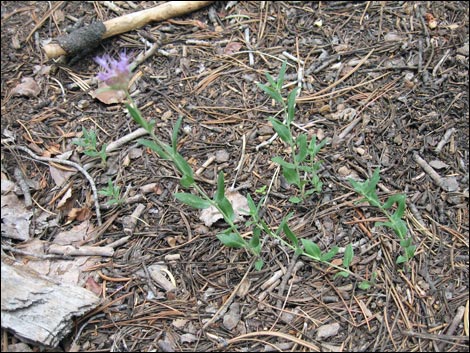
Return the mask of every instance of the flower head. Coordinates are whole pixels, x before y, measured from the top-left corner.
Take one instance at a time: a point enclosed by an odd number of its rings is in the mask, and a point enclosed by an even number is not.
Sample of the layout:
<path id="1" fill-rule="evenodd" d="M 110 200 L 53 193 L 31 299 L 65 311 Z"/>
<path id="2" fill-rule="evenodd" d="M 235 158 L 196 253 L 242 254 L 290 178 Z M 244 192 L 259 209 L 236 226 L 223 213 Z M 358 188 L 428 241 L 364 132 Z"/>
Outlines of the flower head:
<path id="1" fill-rule="evenodd" d="M 97 78 L 105 83 L 112 88 L 118 90 L 127 90 L 127 86 L 129 82 L 131 70 L 129 61 L 130 59 L 125 52 L 121 52 L 119 61 L 112 58 L 106 54 L 101 57 L 94 58 L 95 62 L 99 64 L 105 71 L 98 73 Z"/>

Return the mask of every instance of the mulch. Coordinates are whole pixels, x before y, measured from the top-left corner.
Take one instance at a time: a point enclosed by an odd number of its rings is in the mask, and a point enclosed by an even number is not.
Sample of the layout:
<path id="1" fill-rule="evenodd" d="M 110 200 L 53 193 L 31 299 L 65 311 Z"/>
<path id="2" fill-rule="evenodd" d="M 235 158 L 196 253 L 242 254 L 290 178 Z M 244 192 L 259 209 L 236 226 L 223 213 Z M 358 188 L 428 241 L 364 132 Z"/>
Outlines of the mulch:
<path id="1" fill-rule="evenodd" d="M 58 349 L 66 351 L 433 351 L 468 351 L 469 274 L 468 239 L 469 115 L 468 82 L 469 8 L 466 2 L 218 2 L 186 16 L 156 23 L 104 40 L 96 50 L 81 57 L 47 60 L 41 50 L 44 39 L 55 38 L 78 25 L 120 16 L 101 2 L 56 2 L 51 12 L 48 2 L 3 2 L 2 7 L 2 180 L 17 181 L 14 168 L 19 168 L 30 186 L 34 219 L 30 226 L 31 238 L 25 243 L 2 235 L 3 252 L 26 264 L 35 257 L 14 252 L 35 239 L 48 244 L 60 233 L 87 221 L 95 231 L 86 245 L 115 245 L 113 257 L 95 256 L 95 263 L 80 275 L 80 285 L 91 287 L 103 298 L 102 305 L 74 322 L 74 329 Z M 260 213 L 273 230 L 291 212 L 289 225 L 298 238 L 312 239 L 322 250 L 353 245 L 355 256 L 350 269 L 361 277 L 376 281 L 369 290 L 361 290 L 356 279 L 335 276 L 335 269 L 300 256 L 271 237 L 262 238 L 264 267 L 259 271 L 253 269 L 253 257 L 244 250 L 224 247 L 215 236 L 226 228 L 223 220 L 207 227 L 200 218 L 200 211 L 177 202 L 172 194 L 183 191 L 176 168 L 133 140 L 110 153 L 105 167 L 83 154 L 73 142 L 86 129 L 96 131 L 99 146 L 111 143 L 139 128 L 120 103 L 106 105 L 88 94 L 98 87 L 93 79 L 99 69 L 92 57 L 106 53 L 116 55 L 122 50 L 137 56 L 156 44 L 159 48 L 136 68 L 131 94 L 146 118 L 157 120 L 156 133 L 163 141 L 170 141 L 173 125 L 181 115 L 184 121 L 177 148 L 197 173 L 200 186 L 211 195 L 215 192 L 218 171 L 224 171 L 226 184 L 260 202 L 264 185 L 270 188 Z M 271 157 L 289 155 L 285 145 L 275 134 L 268 119 L 280 110 L 255 84 L 266 82 L 265 72 L 276 77 L 284 60 L 288 63 L 285 92 L 299 86 L 294 131 L 330 141 L 318 154 L 323 190 L 297 205 L 287 200 L 298 191 L 284 179 Z M 387 228 L 374 225 L 376 220 L 385 220 L 379 210 L 360 201 L 347 178 L 368 179 L 380 167 L 379 199 L 398 193 L 406 195 L 407 207 L 403 218 L 417 250 L 408 264 L 395 264 L 401 250 L 398 238 Z M 106 196 L 98 196 L 103 224 L 99 226 L 89 181 L 79 172 L 60 187 L 51 178 L 50 162 L 40 161 L 11 146 L 23 146 L 46 158 L 74 150 L 73 161 L 86 166 L 98 190 L 107 187 L 109 178 L 122 189 L 124 203 L 108 206 Z M 175 290 L 165 291 L 149 274 L 156 264 L 164 265 Z M 40 91 L 23 94 L 14 91 L 24 77 L 34 77 Z M 19 340 L 2 327 L 2 352 Z M 155 6 L 155 2 L 143 2 L 133 9 L 118 1 L 125 13 Z M 127 224 L 139 203 L 143 206 L 134 223 Z M 251 236 L 251 228 L 241 222 L 242 235 Z M 68 187 L 72 198 L 58 206 Z M 70 218 L 71 209 L 80 209 L 80 215 Z"/>

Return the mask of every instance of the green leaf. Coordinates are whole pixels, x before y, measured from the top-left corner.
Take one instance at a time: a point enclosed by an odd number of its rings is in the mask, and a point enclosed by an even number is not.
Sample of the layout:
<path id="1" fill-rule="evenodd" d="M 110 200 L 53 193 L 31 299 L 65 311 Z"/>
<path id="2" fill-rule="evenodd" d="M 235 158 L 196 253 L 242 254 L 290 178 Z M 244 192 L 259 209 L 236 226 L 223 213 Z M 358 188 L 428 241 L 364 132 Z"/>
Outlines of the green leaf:
<path id="1" fill-rule="evenodd" d="M 385 209 L 389 209 L 391 207 L 396 203 L 399 205 L 399 208 L 402 207 L 400 218 L 402 214 L 403 215 L 405 207 L 405 195 L 401 194 L 397 194 L 389 197 L 382 207 Z"/>
<path id="2" fill-rule="evenodd" d="M 292 204 L 297 204 L 302 202 L 302 198 L 301 198 L 297 196 L 292 196 L 289 198 L 289 202 L 294 203 Z"/>
<path id="3" fill-rule="evenodd" d="M 287 223 L 284 223 L 282 228 L 286 236 L 295 247 L 297 248 L 299 245 L 298 239 L 296 235 L 292 232 Z"/>
<path id="4" fill-rule="evenodd" d="M 321 255 L 320 261 L 324 262 L 328 262 L 338 253 L 339 249 L 339 247 L 337 246 L 335 246 L 328 251 L 328 252 Z"/>
<path id="5" fill-rule="evenodd" d="M 362 281 L 358 286 L 359 288 L 363 290 L 367 290 L 371 288 L 373 284 L 372 282 L 368 281 Z"/>
<path id="6" fill-rule="evenodd" d="M 293 184 L 300 188 L 301 186 L 300 176 L 299 175 L 295 169 L 291 168 L 283 167 L 282 169 L 283 175 L 288 183 L 291 184 Z"/>
<path id="7" fill-rule="evenodd" d="M 407 228 L 406 223 L 402 220 L 400 219 L 394 222 L 394 228 L 393 226 L 394 231 L 396 234 L 400 239 L 404 239 L 406 236 L 407 232 Z"/>
<path id="8" fill-rule="evenodd" d="M 277 102 L 283 105 L 284 105 L 284 102 L 282 97 L 280 93 L 275 90 L 274 88 L 258 83 L 258 87 L 264 91 L 269 96 Z"/>
<path id="9" fill-rule="evenodd" d="M 235 215 L 231 204 L 229 200 L 225 197 L 223 197 L 221 201 L 217 203 L 218 207 L 220 208 L 224 215 L 226 215 L 230 221 L 233 221 L 235 217 Z"/>
<path id="10" fill-rule="evenodd" d="M 341 272 L 336 273 L 334 277 L 335 278 L 339 277 L 343 277 L 345 278 L 349 277 L 350 274 L 349 273 L 345 271 L 341 271 Z"/>
<path id="11" fill-rule="evenodd" d="M 314 258 L 314 259 L 319 260 L 321 259 L 321 250 L 317 244 L 308 239 L 301 239 L 301 241 L 306 253 Z"/>
<path id="12" fill-rule="evenodd" d="M 318 153 L 326 144 L 328 141 L 326 138 L 317 145 L 316 142 L 316 137 L 317 136 L 313 135 L 308 147 L 308 151 L 312 158 L 314 158 Z"/>
<path id="13" fill-rule="evenodd" d="M 353 259 L 353 249 L 351 244 L 348 244 L 345 249 L 343 261 L 343 267 L 348 268 L 349 268 L 350 265 Z"/>
<path id="14" fill-rule="evenodd" d="M 166 159 L 170 159 L 170 158 L 169 154 L 162 149 L 160 145 L 159 145 L 153 141 L 148 140 L 144 139 L 139 139 L 137 142 L 149 148 L 155 152 L 162 158 Z"/>
<path id="15" fill-rule="evenodd" d="M 180 180 L 180 184 L 185 188 L 188 188 L 192 186 L 194 183 L 195 182 L 192 176 L 185 175 L 184 174 Z"/>
<path id="16" fill-rule="evenodd" d="M 399 264 L 407 262 L 409 260 L 405 257 L 407 256 L 403 256 L 401 255 L 397 257 L 396 264 Z"/>
<path id="17" fill-rule="evenodd" d="M 273 127 L 273 128 L 282 140 L 290 145 L 291 143 L 292 145 L 292 136 L 290 131 L 289 128 L 280 121 L 275 118 L 272 117 L 268 119 L 271 123 Z"/>
<path id="18" fill-rule="evenodd" d="M 270 85 L 273 89 L 276 89 L 277 87 L 277 83 L 271 75 L 267 72 L 266 71 L 265 75 Z"/>
<path id="19" fill-rule="evenodd" d="M 174 195 L 176 199 L 185 204 L 198 209 L 203 209 L 207 208 L 211 206 L 211 202 L 207 200 L 201 198 L 195 195 L 188 193 L 175 193 Z"/>
<path id="20" fill-rule="evenodd" d="M 297 94 L 299 87 L 296 87 L 295 89 L 290 92 L 288 96 L 287 119 L 288 124 L 290 125 L 294 119 L 295 115 L 295 102 L 297 95 Z"/>
<path id="21" fill-rule="evenodd" d="M 143 118 L 140 112 L 137 108 L 133 107 L 129 104 L 126 103 L 125 105 L 131 116 L 135 122 L 141 126 L 150 133 L 152 131 L 147 121 L 144 119 Z"/>
<path id="22" fill-rule="evenodd" d="M 258 209 L 252 198 L 250 194 L 247 194 L 247 201 L 251 217 L 258 214 Z"/>
<path id="23" fill-rule="evenodd" d="M 235 233 L 229 233 L 227 234 L 221 233 L 217 235 L 217 237 L 225 246 L 235 248 L 242 248 L 246 246 L 247 244 L 246 242 L 239 234 Z"/>
<path id="24" fill-rule="evenodd" d="M 282 88 L 287 67 L 287 63 L 285 60 L 282 65 L 278 76 L 277 83 L 277 88 L 279 92 Z"/>
<path id="25" fill-rule="evenodd" d="M 298 163 L 302 163 L 305 159 L 307 155 L 307 136 L 304 134 L 300 134 L 296 139 L 296 143 L 299 153 L 295 155 L 295 159 Z"/>
<path id="26" fill-rule="evenodd" d="M 177 143 L 178 133 L 180 129 L 181 124 L 183 119 L 183 117 L 179 117 L 173 129 L 171 142 L 172 140 L 172 146 L 174 153 L 177 153 Z"/>
<path id="27" fill-rule="evenodd" d="M 261 270 L 264 264 L 264 261 L 261 259 L 257 259 L 254 266 L 256 267 L 254 268 L 258 271 Z"/>
<path id="28" fill-rule="evenodd" d="M 221 170 L 218 175 L 217 184 L 217 188 L 216 192 L 214 196 L 214 201 L 219 204 L 223 199 L 225 197 L 224 180 L 224 174 L 222 170 Z"/>
<path id="29" fill-rule="evenodd" d="M 376 193 L 376 191 L 377 185 L 380 179 L 379 173 L 380 173 L 379 167 L 378 169 L 377 167 L 371 178 L 365 182 L 363 191 L 365 196 L 368 198 L 369 203 L 373 206 L 380 207 L 380 202 Z"/>
<path id="30" fill-rule="evenodd" d="M 264 185 L 259 188 L 255 190 L 255 193 L 263 195 L 267 194 L 266 193 L 267 185 Z"/>
<path id="31" fill-rule="evenodd" d="M 288 168 L 295 169 L 295 164 L 285 161 L 282 157 L 278 156 L 276 156 L 271 159 L 273 162 L 278 164 L 282 166 L 283 167 Z"/>
<path id="32" fill-rule="evenodd" d="M 178 153 L 171 155 L 171 158 L 173 162 L 177 168 L 183 175 L 182 180 L 180 180 L 180 182 L 183 186 L 188 187 L 194 184 L 193 172 L 191 168 L 185 159 Z"/>
<path id="33" fill-rule="evenodd" d="M 259 227 L 255 227 L 253 231 L 253 235 L 250 240 L 248 244 L 249 248 L 251 248 L 255 254 L 259 255 L 261 251 L 260 236 L 261 230 Z"/>
<path id="34" fill-rule="evenodd" d="M 414 254 L 415 254 L 416 246 L 417 245 L 411 245 L 405 248 L 405 254 L 406 252 L 407 259 L 409 259 L 413 258 Z"/>

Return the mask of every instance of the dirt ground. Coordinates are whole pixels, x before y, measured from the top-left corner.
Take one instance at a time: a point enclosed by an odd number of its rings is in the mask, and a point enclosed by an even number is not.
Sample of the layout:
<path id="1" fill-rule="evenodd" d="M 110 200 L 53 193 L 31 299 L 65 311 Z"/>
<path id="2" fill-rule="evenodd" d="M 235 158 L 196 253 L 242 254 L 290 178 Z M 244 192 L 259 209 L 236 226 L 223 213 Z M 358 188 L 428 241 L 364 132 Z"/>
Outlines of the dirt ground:
<path id="1" fill-rule="evenodd" d="M 3 2 L 1 8 L 2 136 L 2 255 L 52 274 L 53 265 L 60 261 L 79 271 L 74 282 L 93 291 L 104 300 L 96 309 L 75 319 L 72 330 L 55 351 L 468 351 L 469 269 L 468 238 L 469 119 L 468 88 L 469 8 L 466 2 L 218 2 L 187 15 L 159 22 L 104 40 L 92 51 L 76 57 L 47 59 L 42 49 L 44 42 L 95 20 L 106 20 L 154 6 L 161 2 L 114 2 L 120 9 L 112 10 L 102 2 Z M 359 277 L 342 278 L 332 266 L 295 255 L 293 250 L 267 234 L 261 233 L 263 268 L 258 271 L 253 266 L 254 257 L 245 250 L 226 247 L 215 237 L 227 227 L 222 219 L 208 226 L 200 217 L 202 211 L 179 203 L 173 193 L 183 191 L 176 167 L 133 139 L 109 153 L 105 166 L 73 143 L 85 129 L 96 132 L 98 150 L 139 129 L 121 102 L 107 104 L 89 94 L 97 89 L 95 56 L 107 53 L 115 57 L 122 49 L 134 57 L 154 46 L 157 50 L 136 67 L 130 92 L 146 119 L 156 119 L 156 135 L 168 142 L 177 118 L 184 118 L 177 148 L 196 173 L 198 185 L 211 195 L 216 191 L 217 174 L 223 170 L 227 188 L 233 185 L 243 196 L 250 195 L 256 203 L 266 197 L 259 212 L 268 226 L 275 231 L 283 218 L 292 213 L 288 223 L 298 239 L 310 239 L 323 250 L 351 245 L 355 255 L 349 269 Z M 266 83 L 265 72 L 277 77 L 284 60 L 287 64 L 284 94 L 299 86 L 293 133 L 328 141 L 317 155 L 323 189 L 297 204 L 288 200 L 299 193 L 296 187 L 287 183 L 272 157 L 290 155 L 286 145 L 278 136 L 268 143 L 275 132 L 268 118 L 281 110 L 255 83 Z M 380 210 L 364 203 L 348 181 L 350 177 L 365 181 L 380 167 L 379 199 L 383 202 L 392 194 L 406 194 L 405 224 L 417 252 L 406 264 L 395 263 L 402 250 L 398 238 L 390 229 L 373 223 L 386 220 Z M 3 201 L 4 185 L 8 181 L 26 183 L 31 197 L 30 217 L 26 217 L 27 238 L 15 239 L 5 230 L 12 210 Z M 66 158 L 86 168 L 99 191 L 108 186 L 108 180 L 120 188 L 122 203 L 110 206 L 108 197 L 99 193 L 100 226 L 90 181 L 73 167 L 32 157 L 24 147 L 41 157 L 55 158 L 70 151 Z M 53 245 L 69 236 L 73 246 L 113 247 L 113 256 L 48 256 Z M 2 327 L 2 351 L 12 350 L 18 339 Z M 160 283 L 151 274 L 157 264 L 166 266 Z M 358 278 L 375 279 L 368 291 L 360 288 Z M 254 230 L 241 221 L 239 229 L 248 239 Z M 26 192 L 19 193 L 18 204 L 27 202 Z M 339 253 L 333 263 L 342 264 Z"/>

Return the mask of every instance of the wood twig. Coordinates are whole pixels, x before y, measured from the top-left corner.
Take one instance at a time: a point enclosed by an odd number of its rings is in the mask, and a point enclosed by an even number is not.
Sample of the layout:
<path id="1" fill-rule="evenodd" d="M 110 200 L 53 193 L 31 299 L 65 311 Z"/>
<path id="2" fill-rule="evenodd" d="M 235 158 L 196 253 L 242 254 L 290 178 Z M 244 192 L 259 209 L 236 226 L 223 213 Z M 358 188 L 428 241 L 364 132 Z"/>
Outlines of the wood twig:
<path id="1" fill-rule="evenodd" d="M 37 155 L 28 148 L 23 146 L 14 146 L 7 146 L 7 148 L 12 149 L 16 149 L 22 151 L 26 153 L 35 160 L 46 162 L 51 162 L 60 164 L 70 166 L 74 168 L 84 175 L 88 181 L 91 187 L 93 195 L 95 207 L 96 215 L 98 223 L 101 227 L 102 221 L 99 202 L 98 195 L 95 183 L 93 179 L 87 171 L 83 167 L 78 164 L 74 162 L 57 158 L 41 157 Z"/>

